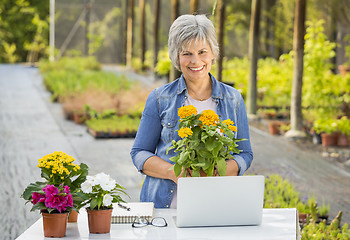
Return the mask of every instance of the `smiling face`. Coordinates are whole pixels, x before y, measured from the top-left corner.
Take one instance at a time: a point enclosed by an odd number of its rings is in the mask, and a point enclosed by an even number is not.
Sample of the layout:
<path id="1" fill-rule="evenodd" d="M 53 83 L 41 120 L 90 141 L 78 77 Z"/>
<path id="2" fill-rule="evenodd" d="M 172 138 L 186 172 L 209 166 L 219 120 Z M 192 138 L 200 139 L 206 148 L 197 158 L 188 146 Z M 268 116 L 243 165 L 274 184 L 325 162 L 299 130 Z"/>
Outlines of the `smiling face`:
<path id="1" fill-rule="evenodd" d="M 185 79 L 188 81 L 200 81 L 207 80 L 209 77 L 208 73 L 211 69 L 213 58 L 214 60 L 214 55 L 208 43 L 201 40 L 199 41 L 191 41 L 191 43 L 186 45 L 183 50 L 179 55 L 179 61 L 180 67 Z"/>

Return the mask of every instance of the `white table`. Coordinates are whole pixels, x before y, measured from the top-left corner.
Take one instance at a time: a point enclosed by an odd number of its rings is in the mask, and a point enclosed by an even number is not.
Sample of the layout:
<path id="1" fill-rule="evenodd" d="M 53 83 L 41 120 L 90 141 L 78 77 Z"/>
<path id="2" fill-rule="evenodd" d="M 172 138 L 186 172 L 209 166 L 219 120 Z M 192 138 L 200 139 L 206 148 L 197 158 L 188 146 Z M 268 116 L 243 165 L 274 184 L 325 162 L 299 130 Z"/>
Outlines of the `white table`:
<path id="1" fill-rule="evenodd" d="M 78 217 L 78 223 L 68 223 L 65 239 L 73 240 L 77 239 L 117 239 L 130 240 L 128 239 L 171 240 L 180 239 L 203 240 L 207 239 L 213 240 L 217 239 L 222 240 L 232 239 L 249 240 L 256 240 L 260 239 L 273 240 L 278 239 L 283 240 L 296 239 L 300 239 L 299 228 L 296 208 L 289 208 L 285 209 L 264 209 L 262 224 L 258 226 L 203 227 L 189 228 L 177 228 L 174 219 L 176 213 L 176 209 L 156 209 L 155 213 L 155 217 L 159 216 L 165 218 L 169 225 L 164 228 L 155 227 L 150 225 L 142 228 L 132 228 L 130 224 L 112 224 L 110 234 L 89 234 L 86 211 L 82 210 Z M 21 240 L 25 240 L 54 239 L 44 237 L 43 232 L 42 219 L 41 218 L 16 239 Z"/>

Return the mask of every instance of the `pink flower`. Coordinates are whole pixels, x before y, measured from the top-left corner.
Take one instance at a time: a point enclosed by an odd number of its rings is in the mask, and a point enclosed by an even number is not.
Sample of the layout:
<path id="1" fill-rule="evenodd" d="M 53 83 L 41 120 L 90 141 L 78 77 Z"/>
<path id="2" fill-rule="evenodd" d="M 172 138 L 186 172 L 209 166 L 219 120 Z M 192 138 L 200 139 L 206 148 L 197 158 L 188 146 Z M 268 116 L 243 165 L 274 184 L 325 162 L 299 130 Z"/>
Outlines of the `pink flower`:
<path id="1" fill-rule="evenodd" d="M 64 186 L 63 188 L 63 192 L 67 194 L 70 194 L 70 187 L 68 186 Z"/>
<path id="2" fill-rule="evenodd" d="M 69 194 L 69 187 L 67 186 L 63 186 L 63 189 L 61 193 L 59 192 L 58 188 L 53 185 L 48 185 L 42 189 L 45 193 L 45 197 L 43 194 L 42 197 L 43 195 L 42 202 L 45 202 L 45 206 L 49 208 L 56 209 L 60 212 L 65 211 L 67 207 L 73 207 L 73 199 L 71 194 Z"/>
<path id="3" fill-rule="evenodd" d="M 45 197 L 49 197 L 51 195 L 55 195 L 59 194 L 59 192 L 58 188 L 53 185 L 49 185 L 45 186 L 42 190 L 45 192 Z"/>
<path id="4" fill-rule="evenodd" d="M 33 205 L 37 204 L 39 202 L 45 202 L 45 195 L 37 193 L 38 192 L 33 192 L 32 196 L 33 200 L 32 201 Z"/>

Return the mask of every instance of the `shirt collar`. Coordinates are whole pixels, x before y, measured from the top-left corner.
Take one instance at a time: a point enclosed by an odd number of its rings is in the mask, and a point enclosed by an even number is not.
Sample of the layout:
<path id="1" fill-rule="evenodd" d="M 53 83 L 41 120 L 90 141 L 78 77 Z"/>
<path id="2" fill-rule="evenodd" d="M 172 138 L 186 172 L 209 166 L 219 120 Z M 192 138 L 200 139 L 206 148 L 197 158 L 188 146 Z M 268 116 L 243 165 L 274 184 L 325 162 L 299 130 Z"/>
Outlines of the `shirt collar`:
<path id="1" fill-rule="evenodd" d="M 218 82 L 217 81 L 214 76 L 210 73 L 209 74 L 210 78 L 211 76 L 212 84 L 212 98 L 215 99 L 222 99 L 222 92 Z M 187 91 L 185 80 L 182 73 L 180 79 L 179 77 L 178 89 L 177 94 L 181 94 L 183 91 Z"/>

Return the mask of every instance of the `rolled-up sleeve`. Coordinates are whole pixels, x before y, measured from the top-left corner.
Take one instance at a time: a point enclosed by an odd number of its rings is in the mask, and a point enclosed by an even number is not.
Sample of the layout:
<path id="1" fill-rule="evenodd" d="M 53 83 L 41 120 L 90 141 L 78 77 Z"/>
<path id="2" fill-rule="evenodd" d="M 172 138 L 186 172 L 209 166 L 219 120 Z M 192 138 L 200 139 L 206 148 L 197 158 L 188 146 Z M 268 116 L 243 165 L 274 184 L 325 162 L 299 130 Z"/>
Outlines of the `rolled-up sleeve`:
<path id="1" fill-rule="evenodd" d="M 241 139 L 242 138 L 246 139 L 248 140 L 238 142 L 238 148 L 241 152 L 238 154 L 234 155 L 234 156 L 239 168 L 239 175 L 243 175 L 245 171 L 249 168 L 253 159 L 253 154 L 250 141 L 249 130 L 248 122 L 245 104 L 243 99 L 241 96 L 240 103 L 238 106 L 237 113 L 237 124 L 236 122 L 237 130 L 237 138 Z"/>
<path id="2" fill-rule="evenodd" d="M 159 115 L 156 90 L 153 90 L 148 97 L 146 102 L 144 111 L 143 111 L 140 123 L 135 139 L 134 144 L 130 152 L 132 160 L 136 168 L 141 172 L 143 168 L 145 161 L 149 158 L 156 155 L 156 150 L 159 140 L 162 127 Z"/>

